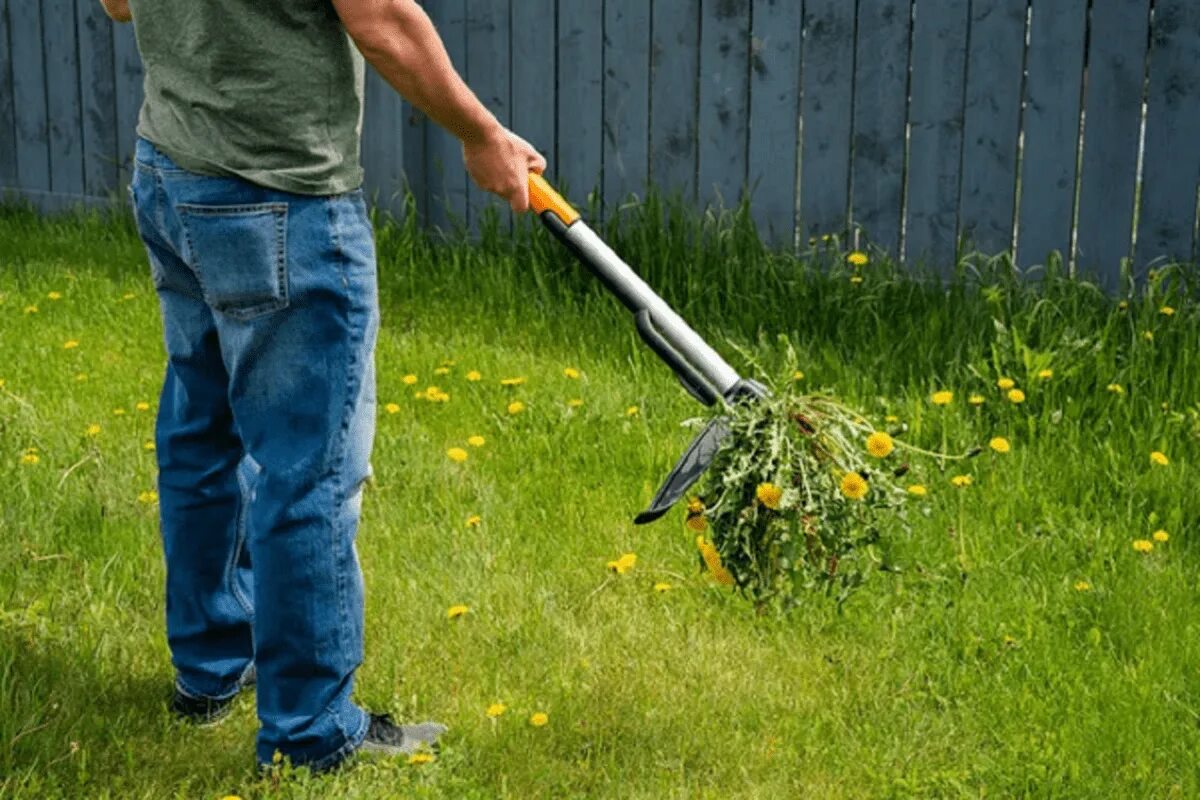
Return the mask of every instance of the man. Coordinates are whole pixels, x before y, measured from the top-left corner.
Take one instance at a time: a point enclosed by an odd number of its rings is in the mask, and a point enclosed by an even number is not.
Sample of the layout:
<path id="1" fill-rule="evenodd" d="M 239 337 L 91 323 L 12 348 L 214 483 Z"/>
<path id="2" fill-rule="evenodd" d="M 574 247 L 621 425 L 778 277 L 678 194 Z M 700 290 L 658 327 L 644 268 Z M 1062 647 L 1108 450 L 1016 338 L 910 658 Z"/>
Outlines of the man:
<path id="1" fill-rule="evenodd" d="M 330 768 L 361 749 L 406 754 L 435 743 L 444 725 L 402 725 L 358 707 L 351 699 L 354 673 L 362 659 L 363 587 L 354 543 L 374 434 L 375 394 L 373 351 L 379 322 L 374 245 L 360 187 L 359 144 L 363 90 L 363 56 L 409 101 L 462 140 L 466 168 L 477 185 L 506 199 L 516 212 L 527 209 L 527 173 L 544 169 L 544 159 L 486 110 L 456 73 L 431 22 L 414 0 L 100 0 L 111 18 L 133 22 L 146 76 L 131 194 L 162 312 L 168 362 L 156 425 L 161 526 L 165 553 L 167 634 L 176 673 L 174 712 L 201 725 L 221 720 L 241 688 L 257 681 L 258 762 L 267 765 L 276 753 L 317 770 Z"/>

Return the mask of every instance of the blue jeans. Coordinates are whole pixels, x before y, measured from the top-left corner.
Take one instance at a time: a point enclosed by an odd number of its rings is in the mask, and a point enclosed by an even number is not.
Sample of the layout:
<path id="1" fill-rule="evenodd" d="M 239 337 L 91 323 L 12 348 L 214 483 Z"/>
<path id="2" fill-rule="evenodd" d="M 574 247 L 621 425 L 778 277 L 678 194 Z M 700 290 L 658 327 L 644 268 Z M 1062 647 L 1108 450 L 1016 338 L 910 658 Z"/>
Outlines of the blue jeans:
<path id="1" fill-rule="evenodd" d="M 202 176 L 183 170 L 149 142 L 139 138 L 131 196 L 161 309 L 167 361 L 156 426 L 161 529 L 166 561 L 166 626 L 178 689 L 189 696 L 220 700 L 234 695 L 251 663 L 257 671 L 258 761 L 269 764 L 275 751 L 318 768 L 334 764 L 355 749 L 365 737 L 369 716 L 351 700 L 354 676 L 363 654 L 363 582 L 354 544 L 374 435 L 375 405 L 374 349 L 379 321 L 374 239 L 360 190 L 337 196 L 301 196 L 263 188 L 235 178 Z"/>

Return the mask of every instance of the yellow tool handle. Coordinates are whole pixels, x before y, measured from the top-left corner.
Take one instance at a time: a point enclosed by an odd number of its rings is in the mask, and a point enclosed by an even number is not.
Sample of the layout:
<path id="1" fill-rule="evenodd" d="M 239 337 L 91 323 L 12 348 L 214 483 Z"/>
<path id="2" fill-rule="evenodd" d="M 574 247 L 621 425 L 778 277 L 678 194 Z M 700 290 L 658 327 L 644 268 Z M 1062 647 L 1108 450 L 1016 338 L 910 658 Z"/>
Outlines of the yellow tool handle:
<path id="1" fill-rule="evenodd" d="M 541 175 L 534 173 L 529 173 L 529 194 L 530 204 L 534 211 L 540 216 L 548 211 L 553 213 L 567 227 L 581 218 L 579 214 Z"/>

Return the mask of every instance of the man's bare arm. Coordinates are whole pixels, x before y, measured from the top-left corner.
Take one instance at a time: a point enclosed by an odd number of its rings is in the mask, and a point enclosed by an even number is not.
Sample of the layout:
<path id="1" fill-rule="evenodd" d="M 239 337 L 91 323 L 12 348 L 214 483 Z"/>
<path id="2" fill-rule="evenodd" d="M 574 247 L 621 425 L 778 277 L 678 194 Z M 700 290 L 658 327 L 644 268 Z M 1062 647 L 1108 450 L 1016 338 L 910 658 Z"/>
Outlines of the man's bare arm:
<path id="1" fill-rule="evenodd" d="M 331 0 L 347 31 L 368 62 L 406 99 L 463 142 L 465 165 L 473 180 L 483 189 L 504 197 L 517 212 L 528 209 L 527 175 L 529 171 L 542 172 L 546 162 L 527 142 L 504 128 L 495 117 L 478 99 L 457 73 L 434 26 L 422 8 L 413 0 Z"/>
<path id="2" fill-rule="evenodd" d="M 132 17 L 127 0 L 99 0 L 108 16 L 115 21 L 125 23 L 130 22 Z"/>

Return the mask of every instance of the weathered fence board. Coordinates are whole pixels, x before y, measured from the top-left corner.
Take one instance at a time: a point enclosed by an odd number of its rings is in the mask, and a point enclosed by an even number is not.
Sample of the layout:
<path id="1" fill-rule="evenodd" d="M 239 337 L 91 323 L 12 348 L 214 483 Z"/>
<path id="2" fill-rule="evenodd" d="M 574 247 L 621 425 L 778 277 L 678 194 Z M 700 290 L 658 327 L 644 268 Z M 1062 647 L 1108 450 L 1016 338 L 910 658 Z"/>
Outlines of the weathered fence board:
<path id="1" fill-rule="evenodd" d="M 604 118 L 602 81 L 603 73 L 603 4 L 592 0 L 559 0 L 557 27 L 557 143 L 555 159 L 555 173 L 572 200 L 581 205 L 585 205 L 589 194 L 600 186 L 603 152 L 603 122 Z M 545 89 L 548 102 L 553 97 L 554 87 L 547 85 Z"/>
<path id="2" fill-rule="evenodd" d="M 606 205 L 614 209 L 632 194 L 644 197 L 648 180 L 649 158 L 649 133 L 650 45 L 651 9 L 646 0 L 604 0 L 604 106 L 603 195 Z"/>
<path id="3" fill-rule="evenodd" d="M 796 0 L 755 0 L 752 11 L 750 111 L 747 184 L 752 193 L 751 211 L 760 232 L 771 244 L 793 246 L 796 220 L 796 184 L 798 157 L 799 91 L 799 75 L 801 59 L 802 4 Z"/>
<path id="4" fill-rule="evenodd" d="M 964 115 L 962 195 L 960 209 L 960 229 L 969 246 L 988 253 L 1004 252 L 1011 249 L 1017 187 L 1017 163 L 1020 128 L 1027 11 L 1027 0 L 973 0 L 969 35 L 970 41 Z"/>
<path id="5" fill-rule="evenodd" d="M 696 198 L 697 128 L 696 112 L 698 92 L 700 19 L 700 0 L 655 0 L 652 5 L 650 150 L 651 181 L 662 191 L 678 194 L 689 202 Z"/>
<path id="6" fill-rule="evenodd" d="M 703 0 L 701 10 L 700 72 L 698 130 L 698 190 L 701 201 L 729 206 L 736 204 L 745 185 L 747 160 L 750 1 L 746 0 Z"/>
<path id="7" fill-rule="evenodd" d="M 855 4 L 846 0 L 809 0 L 805 4 L 802 80 L 802 129 L 800 203 L 801 237 L 844 233 L 847 227 L 853 91 Z"/>
<path id="8" fill-rule="evenodd" d="M 1200 154 L 1200 4 L 1190 0 L 512 0 L 423 0 L 456 66 L 489 109 L 548 156 L 550 175 L 580 207 L 594 199 L 600 215 L 653 188 L 701 209 L 716 202 L 730 207 L 749 189 L 751 214 L 764 238 L 779 247 L 825 233 L 862 232 L 859 243 L 949 272 L 961 244 L 990 253 L 1013 250 L 1021 267 L 1036 265 L 1052 250 L 1112 288 L 1125 257 L 1141 268 L 1159 259 L 1195 257 Z M 128 176 L 144 79 L 132 26 L 111 24 L 95 0 L 0 0 L 0 183 L 47 210 L 121 195 Z M 504 205 L 474 187 L 463 168 L 461 144 L 402 99 L 373 71 L 368 78 L 362 149 L 366 189 L 388 211 L 400 212 L 408 189 L 414 210 L 426 224 L 477 231 L 483 210 Z"/>
<path id="9" fill-rule="evenodd" d="M 1034 7 L 1031 20 L 1025 97 L 1024 134 L 1017 262 L 1023 267 L 1044 263 L 1051 251 L 1057 251 L 1069 260 L 1074 207 L 1087 5 L 1087 0 L 1056 0 L 1052 3 L 1039 3 Z"/>
<path id="10" fill-rule="evenodd" d="M 1143 268 L 1156 258 L 1195 259 L 1197 187 L 1200 182 L 1200 8 L 1195 0 L 1158 0 L 1155 6 L 1150 52 L 1144 183 L 1138 232 L 1136 261 Z"/>
<path id="11" fill-rule="evenodd" d="M 17 186 L 16 147 L 12 74 L 13 60 L 10 48 L 9 15 L 10 0 L 0 0 L 0 189 Z"/>
<path id="12" fill-rule="evenodd" d="M 112 124 L 116 101 L 114 53 L 106 16 L 100 3 L 77 0 L 77 27 L 79 34 L 79 59 L 82 105 L 81 131 L 84 187 L 87 194 L 97 196 L 117 193 L 119 182 L 116 128 Z"/>
<path id="13" fill-rule="evenodd" d="M 955 264 L 958 241 L 958 217 L 963 133 L 965 56 L 968 27 L 967 4 L 954 0 L 935 0 L 918 4 L 913 33 L 910 159 L 908 177 L 906 257 L 909 262 L 923 262 L 944 272 Z"/>
<path id="14" fill-rule="evenodd" d="M 856 61 L 854 99 L 851 223 L 862 228 L 866 241 L 889 252 L 897 252 L 900 243 L 903 203 L 911 8 L 911 0 L 859 0 L 856 51 L 863 56 Z"/>
<path id="15" fill-rule="evenodd" d="M 1140 126 L 1149 16 L 1144 0 L 1110 0 L 1093 6 L 1085 94 L 1086 119 L 1080 190 L 1076 258 L 1081 270 L 1097 274 L 1108 289 L 1118 287 L 1122 259 L 1130 255 L 1137 167 L 1137 148 Z"/>
<path id="16" fill-rule="evenodd" d="M 44 69 L 42 23 L 40 4 L 17 0 L 13 0 L 9 6 L 10 42 L 15 126 L 17 186 L 34 191 L 51 191 L 51 178 L 46 93 L 46 74 Z"/>

